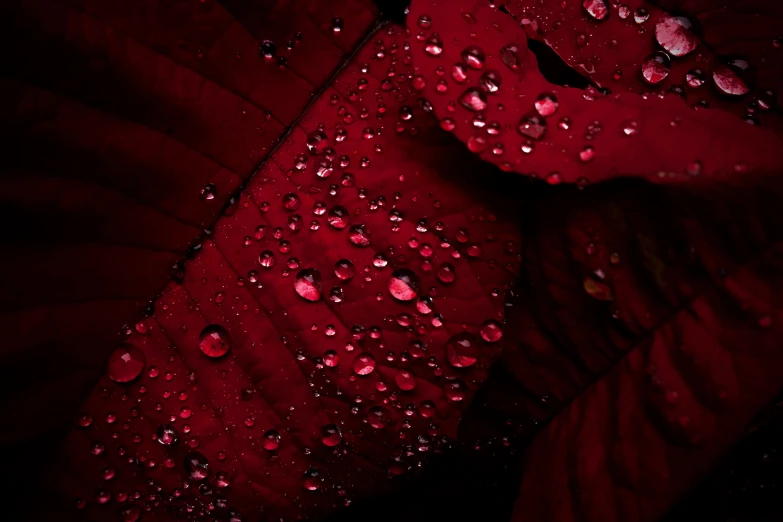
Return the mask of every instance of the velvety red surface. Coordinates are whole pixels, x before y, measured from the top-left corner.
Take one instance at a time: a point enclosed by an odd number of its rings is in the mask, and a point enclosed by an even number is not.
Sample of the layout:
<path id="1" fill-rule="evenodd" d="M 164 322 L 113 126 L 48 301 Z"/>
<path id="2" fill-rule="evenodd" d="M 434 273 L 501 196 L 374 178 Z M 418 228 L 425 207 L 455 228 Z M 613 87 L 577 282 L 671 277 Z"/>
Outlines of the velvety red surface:
<path id="1" fill-rule="evenodd" d="M 779 118 L 774 101 L 780 85 L 779 7 L 772 3 L 676 2 L 612 7 L 604 21 L 592 19 L 581 4 L 414 0 L 404 26 L 384 22 L 373 2 L 85 2 L 34 0 L 3 5 L 7 56 L 2 67 L 3 214 L 8 225 L 3 241 L 2 443 L 25 488 L 18 496 L 21 520 L 283 520 L 355 517 L 368 509 L 383 520 L 469 517 L 485 502 L 491 520 L 601 521 L 656 520 L 706 476 L 781 386 L 781 166 Z M 655 26 L 669 12 L 696 23 L 697 49 L 673 61 L 667 80 L 653 87 L 640 81 L 640 65 L 655 49 Z M 729 55 L 745 58 L 753 69 L 738 74 L 750 92 L 730 97 L 714 87 L 710 73 Z M 572 74 L 554 78 L 527 43 L 528 36 L 549 46 L 591 86 L 566 87 Z M 463 107 L 463 95 L 489 70 L 497 91 L 477 95 L 487 106 L 476 112 Z M 548 95 L 544 133 L 517 128 Z M 128 346 L 142 370 L 117 383 L 118 358 Z M 459 82 L 451 71 L 468 47 L 479 59 Z M 704 86 L 671 90 L 696 66 L 706 71 Z M 194 457 L 210 464 L 206 478 L 185 467 Z M 429 484 L 415 478 L 434 465 Z M 210 348 L 229 352 L 209 358 Z"/>

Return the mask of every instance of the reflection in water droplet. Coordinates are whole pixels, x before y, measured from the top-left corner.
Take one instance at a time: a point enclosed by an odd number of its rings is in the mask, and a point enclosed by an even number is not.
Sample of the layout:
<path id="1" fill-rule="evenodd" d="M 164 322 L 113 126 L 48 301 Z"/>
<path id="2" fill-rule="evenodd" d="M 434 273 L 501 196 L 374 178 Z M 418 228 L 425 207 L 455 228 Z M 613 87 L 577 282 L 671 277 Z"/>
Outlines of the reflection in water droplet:
<path id="1" fill-rule="evenodd" d="M 376 365 L 376 361 L 374 357 L 368 353 L 364 352 L 357 355 L 354 360 L 353 364 L 353 368 L 354 372 L 358 375 L 365 376 L 371 374 L 375 369 Z"/>
<path id="2" fill-rule="evenodd" d="M 165 445 L 170 445 L 176 443 L 179 439 L 179 434 L 173 425 L 169 424 L 159 426 L 157 433 L 157 440 L 160 444 Z"/>
<path id="3" fill-rule="evenodd" d="M 484 51 L 479 46 L 469 46 L 462 51 L 461 56 L 463 60 L 470 68 L 478 70 L 483 69 L 485 64 L 486 58 Z"/>
<path id="4" fill-rule="evenodd" d="M 693 68 L 688 71 L 685 78 L 687 86 L 692 89 L 696 89 L 700 87 L 704 84 L 706 75 L 702 70 L 697 68 Z"/>
<path id="5" fill-rule="evenodd" d="M 225 328 L 219 325 L 214 324 L 206 327 L 201 331 L 199 339 L 199 347 L 202 352 L 209 357 L 214 358 L 218 358 L 223 356 L 229 351 L 231 347 L 229 335 Z"/>
<path id="6" fill-rule="evenodd" d="M 536 100 L 534 105 L 536 110 L 541 116 L 548 117 L 555 113 L 558 107 L 557 99 L 553 93 L 542 93 Z"/>
<path id="7" fill-rule="evenodd" d="M 468 391 L 467 386 L 462 380 L 457 379 L 448 383 L 444 387 L 444 391 L 447 399 L 453 402 L 457 402 L 461 401 L 465 399 Z"/>
<path id="8" fill-rule="evenodd" d="M 607 19 L 609 16 L 609 10 L 604 0 L 583 0 L 582 5 L 585 10 L 590 16 L 592 18 L 597 21 L 601 21 Z"/>
<path id="9" fill-rule="evenodd" d="M 366 247 L 370 245 L 370 233 L 364 225 L 355 225 L 350 228 L 348 236 L 350 242 L 354 245 L 360 247 Z"/>
<path id="10" fill-rule="evenodd" d="M 273 429 L 266 431 L 262 437 L 261 442 L 263 448 L 268 451 L 274 451 L 278 449 L 280 444 L 281 438 L 281 434 L 276 430 Z"/>
<path id="11" fill-rule="evenodd" d="M 502 337 L 503 333 L 500 323 L 494 320 L 490 319 L 484 322 L 481 327 L 480 332 L 481 337 L 487 342 L 492 343 L 499 341 Z"/>
<path id="12" fill-rule="evenodd" d="M 512 43 L 503 47 L 500 52 L 501 61 L 511 70 L 515 71 L 522 67 L 522 62 L 526 51 L 526 47 L 524 44 L 516 43 Z"/>
<path id="13" fill-rule="evenodd" d="M 431 56 L 439 56 L 443 51 L 443 43 L 438 34 L 434 33 L 426 40 L 425 45 L 425 52 Z"/>
<path id="14" fill-rule="evenodd" d="M 123 383 L 131 382 L 139 376 L 144 369 L 146 360 L 142 351 L 137 347 L 128 343 L 124 343 L 113 350 L 109 358 L 107 365 L 107 373 L 109 378 L 114 382 Z"/>
<path id="15" fill-rule="evenodd" d="M 677 57 L 682 57 L 692 52 L 698 46 L 699 40 L 692 31 L 692 25 L 689 19 L 681 16 L 671 16 L 667 14 L 663 14 L 656 24 L 655 31 L 655 38 L 659 45 L 671 55 Z"/>
<path id="16" fill-rule="evenodd" d="M 494 71 L 487 71 L 483 73 L 479 80 L 480 87 L 489 93 L 494 93 L 498 91 L 501 85 L 502 81 L 500 74 Z"/>
<path id="17" fill-rule="evenodd" d="M 308 149 L 312 154 L 319 155 L 323 154 L 325 150 L 328 146 L 328 139 L 325 133 L 319 130 L 311 131 L 307 136 L 306 143 Z"/>
<path id="18" fill-rule="evenodd" d="M 321 299 L 321 276 L 319 271 L 315 269 L 302 269 L 296 276 L 294 284 L 294 287 L 297 294 L 304 299 L 313 302 Z"/>
<path id="19" fill-rule="evenodd" d="M 345 228 L 349 223 L 349 214 L 348 210 L 344 207 L 337 205 L 330 209 L 329 214 L 327 220 L 328 224 L 334 228 L 340 230 Z"/>
<path id="20" fill-rule="evenodd" d="M 407 370 L 399 370 L 395 376 L 395 381 L 398 387 L 403 391 L 409 391 L 413 390 L 416 386 L 416 377 L 411 371 Z"/>
<path id="21" fill-rule="evenodd" d="M 474 365 L 480 355 L 479 342 L 475 335 L 466 332 L 462 332 L 451 337 L 446 344 L 446 352 L 448 361 L 453 367 L 460 368 L 466 368 Z"/>
<path id="22" fill-rule="evenodd" d="M 405 302 L 415 299 L 418 295 L 419 284 L 418 277 L 412 270 L 405 268 L 394 270 L 388 284 L 389 293 L 397 300 Z"/>
<path id="23" fill-rule="evenodd" d="M 460 97 L 460 102 L 462 106 L 471 111 L 478 112 L 485 110 L 487 107 L 487 101 L 486 94 L 481 90 L 472 86 L 466 90 Z"/>
<path id="24" fill-rule="evenodd" d="M 328 424 L 321 427 L 320 433 L 321 437 L 321 441 L 325 446 L 329 447 L 333 447 L 339 445 L 342 440 L 342 435 L 341 431 L 337 425 L 333 424 Z"/>
<path id="25" fill-rule="evenodd" d="M 198 452 L 188 452 L 184 458 L 184 467 L 186 472 L 191 480 L 198 481 L 206 479 L 209 474 L 209 468 L 210 466 L 208 461 L 204 455 Z"/>
<path id="26" fill-rule="evenodd" d="M 668 75 L 670 71 L 670 59 L 665 53 L 659 52 L 655 52 L 644 60 L 641 67 L 642 77 L 649 85 L 655 85 L 663 81 Z"/>
<path id="27" fill-rule="evenodd" d="M 335 274 L 340 280 L 347 281 L 351 279 L 355 275 L 356 271 L 355 267 L 351 261 L 346 259 L 340 259 L 335 264 Z"/>
<path id="28" fill-rule="evenodd" d="M 724 94 L 731 96 L 741 96 L 747 94 L 750 89 L 743 79 L 740 74 L 749 69 L 749 64 L 744 60 L 734 59 L 736 60 L 729 60 L 724 63 L 717 63 L 714 67 L 712 73 L 713 82 L 718 89 Z"/>
<path id="29" fill-rule="evenodd" d="M 534 113 L 529 113 L 521 118 L 517 127 L 520 134 L 535 140 L 539 140 L 545 133 L 547 125 L 545 119 L 538 114 Z"/>
<path id="30" fill-rule="evenodd" d="M 275 256 L 273 252 L 269 250 L 265 250 L 260 253 L 259 258 L 259 262 L 261 266 L 268 269 L 274 266 L 276 262 Z"/>

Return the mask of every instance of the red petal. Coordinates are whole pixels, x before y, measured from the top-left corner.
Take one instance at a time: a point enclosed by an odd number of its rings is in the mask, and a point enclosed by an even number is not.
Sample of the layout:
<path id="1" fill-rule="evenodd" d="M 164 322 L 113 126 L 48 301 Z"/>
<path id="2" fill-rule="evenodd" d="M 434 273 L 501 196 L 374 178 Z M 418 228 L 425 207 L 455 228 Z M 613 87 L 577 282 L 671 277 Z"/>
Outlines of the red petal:
<path id="1" fill-rule="evenodd" d="M 745 124 L 725 110 L 691 110 L 679 96 L 640 95 L 620 92 L 605 97 L 593 89 L 588 91 L 552 85 L 539 72 L 535 56 L 527 48 L 525 31 L 508 15 L 494 8 L 468 0 L 461 2 L 422 0 L 412 3 L 408 24 L 417 41 L 412 43 L 412 54 L 418 71 L 430 80 L 423 92 L 442 120 L 448 119 L 448 128 L 473 151 L 504 169 L 544 178 L 551 183 L 566 181 L 584 184 L 618 176 L 642 176 L 652 180 L 689 181 L 702 179 L 741 178 L 747 171 L 768 174 L 779 171 L 783 162 L 777 151 L 781 139 L 772 131 Z M 478 47 L 485 58 L 478 60 L 480 69 L 465 65 L 454 80 L 453 65 L 466 64 L 472 47 Z M 622 44 L 611 17 L 592 31 L 600 35 L 605 22 L 608 34 Z M 570 13 L 583 7 L 568 3 Z M 482 78 L 489 72 L 500 79 Z M 639 57 L 637 45 L 628 44 Z M 588 16 L 579 12 L 580 24 Z M 430 23 L 418 23 L 423 15 Z"/>

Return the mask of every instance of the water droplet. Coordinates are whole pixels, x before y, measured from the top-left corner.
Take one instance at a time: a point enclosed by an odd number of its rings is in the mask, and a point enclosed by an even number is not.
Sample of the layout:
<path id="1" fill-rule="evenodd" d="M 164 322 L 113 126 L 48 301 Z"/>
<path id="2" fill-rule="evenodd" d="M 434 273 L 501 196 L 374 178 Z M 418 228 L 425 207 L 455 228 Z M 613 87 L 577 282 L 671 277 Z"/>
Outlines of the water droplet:
<path id="1" fill-rule="evenodd" d="M 379 406 L 374 406 L 368 412 L 367 418 L 369 425 L 376 429 L 383 429 L 391 423 L 391 417 L 390 413 L 386 408 Z"/>
<path id="2" fill-rule="evenodd" d="M 353 368 L 354 372 L 358 375 L 365 376 L 371 374 L 375 369 L 376 365 L 376 361 L 374 357 L 369 353 L 363 352 L 356 356 L 353 362 Z"/>
<path id="3" fill-rule="evenodd" d="M 445 284 L 449 284 L 455 281 L 456 277 L 456 271 L 453 265 L 449 263 L 442 263 L 439 267 L 437 271 L 437 276 L 440 281 Z"/>
<path id="4" fill-rule="evenodd" d="M 275 256 L 273 252 L 269 250 L 265 250 L 260 253 L 259 258 L 259 262 L 261 266 L 268 269 L 274 266 L 276 262 Z"/>
<path id="5" fill-rule="evenodd" d="M 586 145 L 579 154 L 580 161 L 584 163 L 588 163 L 594 158 L 595 154 L 594 147 L 589 145 Z"/>
<path id="6" fill-rule="evenodd" d="M 447 399 L 453 402 L 457 402 L 461 401 L 465 399 L 468 391 L 467 386 L 463 381 L 458 379 L 447 383 L 444 387 L 444 391 Z"/>
<path id="7" fill-rule="evenodd" d="M 739 74 L 749 69 L 749 64 L 744 60 L 734 59 L 736 60 L 728 60 L 724 63 L 719 63 L 715 65 L 712 72 L 712 76 L 714 83 L 719 90 L 723 93 L 730 96 L 741 96 L 746 94 L 751 90 Z"/>
<path id="8" fill-rule="evenodd" d="M 179 439 L 179 434 L 173 425 L 169 424 L 159 426 L 157 433 L 157 440 L 160 444 L 165 445 L 170 445 L 176 443 Z"/>
<path id="9" fill-rule="evenodd" d="M 276 53 L 276 46 L 271 40 L 265 40 L 261 42 L 259 49 L 261 56 L 268 60 L 270 60 L 275 57 Z"/>
<path id="10" fill-rule="evenodd" d="M 487 107 L 487 101 L 486 94 L 481 90 L 472 86 L 465 91 L 460 98 L 460 102 L 462 106 L 471 111 L 478 112 L 485 110 Z"/>
<path id="11" fill-rule="evenodd" d="M 344 27 L 344 23 L 343 19 L 338 17 L 334 17 L 331 22 L 331 28 L 333 32 L 337 33 L 341 32 Z"/>
<path id="12" fill-rule="evenodd" d="M 628 136 L 633 136 L 637 134 L 639 129 L 638 123 L 633 120 L 627 120 L 622 123 L 622 131 L 623 135 Z"/>
<path id="13" fill-rule="evenodd" d="M 330 209 L 329 214 L 327 220 L 328 224 L 334 228 L 339 230 L 343 229 L 348 226 L 350 216 L 348 211 L 345 207 L 339 206 L 335 206 Z"/>
<path id="14" fill-rule="evenodd" d="M 700 87 L 704 84 L 706 75 L 702 70 L 697 68 L 693 68 L 688 71 L 685 78 L 687 86 L 692 89 L 696 89 Z"/>
<path id="15" fill-rule="evenodd" d="M 512 43 L 501 48 L 500 55 L 501 61 L 510 69 L 514 71 L 518 70 L 522 65 L 526 50 L 526 45 L 518 43 Z"/>
<path id="16" fill-rule="evenodd" d="M 677 57 L 683 57 L 695 50 L 698 45 L 699 40 L 692 31 L 692 25 L 689 19 L 681 16 L 671 16 L 667 14 L 663 14 L 658 21 L 655 28 L 655 38 L 659 45 L 671 55 Z"/>
<path id="17" fill-rule="evenodd" d="M 262 437 L 261 442 L 263 448 L 268 451 L 276 451 L 279 447 L 281 439 L 281 434 L 276 430 L 272 429 L 267 431 L 266 431 Z"/>
<path id="18" fill-rule="evenodd" d="M 137 347 L 128 343 L 124 343 L 114 349 L 109 358 L 107 365 L 107 373 L 109 378 L 114 382 L 123 383 L 131 382 L 139 376 L 144 369 L 146 360 L 142 351 Z"/>
<path id="19" fill-rule="evenodd" d="M 467 71 L 465 65 L 462 63 L 455 63 L 451 68 L 451 75 L 455 82 L 460 83 L 464 82 L 467 78 Z"/>
<path id="20" fill-rule="evenodd" d="M 663 81 L 668 75 L 670 71 L 670 59 L 665 53 L 659 52 L 655 52 L 644 60 L 641 67 L 642 77 L 649 85 L 655 85 Z"/>
<path id="21" fill-rule="evenodd" d="M 425 49 L 426 53 L 432 56 L 439 56 L 443 51 L 443 43 L 438 34 L 434 33 L 426 40 L 425 45 Z"/>
<path id="22" fill-rule="evenodd" d="M 529 113 L 521 118 L 517 127 L 520 134 L 535 140 L 539 140 L 545 133 L 547 125 L 546 120 L 538 114 L 534 113 Z"/>
<path id="23" fill-rule="evenodd" d="M 557 99 L 554 94 L 548 93 L 542 93 L 536 100 L 534 105 L 536 110 L 541 116 L 546 117 L 550 116 L 555 113 L 558 107 Z"/>
<path id="24" fill-rule="evenodd" d="M 207 201 L 214 200 L 217 192 L 216 186 L 212 183 L 208 183 L 202 187 L 200 193 L 202 201 Z"/>
<path id="25" fill-rule="evenodd" d="M 190 479 L 196 481 L 201 481 L 207 478 L 209 474 L 209 463 L 206 457 L 202 454 L 198 452 L 188 452 L 184 458 L 184 468 Z"/>
<path id="26" fill-rule="evenodd" d="M 306 144 L 309 151 L 315 155 L 319 155 L 323 154 L 325 150 L 328 146 L 328 139 L 326 135 L 322 130 L 316 130 L 311 132 L 307 135 Z"/>
<path id="27" fill-rule="evenodd" d="M 301 199 L 294 193 L 288 193 L 283 196 L 282 200 L 284 208 L 289 211 L 294 211 L 300 208 L 301 204 Z"/>
<path id="28" fill-rule="evenodd" d="M 479 83 L 480 87 L 489 93 L 494 93 L 498 91 L 501 85 L 502 81 L 500 74 L 496 72 L 492 71 L 485 71 L 479 79 Z"/>
<path id="29" fill-rule="evenodd" d="M 599 21 L 606 20 L 609 16 L 609 10 L 604 0 L 583 0 L 582 5 L 585 10 L 594 20 Z"/>
<path id="30" fill-rule="evenodd" d="M 487 342 L 492 343 L 499 341 L 502 337 L 503 334 L 501 325 L 496 321 L 491 319 L 487 319 L 482 325 L 480 329 L 480 334 L 483 339 Z"/>
<path id="31" fill-rule="evenodd" d="M 480 355 L 479 342 L 475 335 L 466 332 L 462 332 L 451 337 L 446 344 L 446 352 L 448 361 L 453 367 L 460 368 L 466 368 L 474 365 Z"/>
<path id="32" fill-rule="evenodd" d="M 348 238 L 350 242 L 356 246 L 361 247 L 366 247 L 370 245 L 371 236 L 365 225 L 353 225 L 349 230 Z"/>
<path id="33" fill-rule="evenodd" d="M 213 358 L 218 358 L 224 356 L 231 348 L 230 338 L 226 329 L 219 325 L 213 324 L 206 327 L 201 331 L 199 339 L 199 349 L 207 356 Z"/>
<path id="34" fill-rule="evenodd" d="M 399 370 L 395 376 L 395 381 L 398 387 L 403 391 L 409 391 L 413 390 L 416 386 L 416 377 L 411 371 L 407 370 Z"/>
<path id="35" fill-rule="evenodd" d="M 641 24 L 645 22 L 649 19 L 649 13 L 647 9 L 641 7 L 634 10 L 634 22 L 637 24 Z"/>
<path id="36" fill-rule="evenodd" d="M 302 269 L 296 276 L 294 284 L 295 291 L 299 296 L 308 301 L 314 302 L 321 299 L 321 275 L 319 271 L 315 269 Z"/>
<path id="37" fill-rule="evenodd" d="M 336 446 L 340 444 L 342 440 L 342 435 L 341 431 L 337 425 L 333 424 L 328 424 L 321 427 L 320 433 L 321 437 L 321 441 L 324 445 L 328 447 L 332 447 Z"/>
<path id="38" fill-rule="evenodd" d="M 462 51 L 461 56 L 463 60 L 470 68 L 478 70 L 483 69 L 485 64 L 486 58 L 484 51 L 479 46 L 469 46 Z"/>
<path id="39" fill-rule="evenodd" d="M 351 261 L 346 259 L 341 259 L 335 263 L 335 274 L 340 280 L 347 281 L 351 279 L 355 275 L 356 271 L 355 267 Z"/>
<path id="40" fill-rule="evenodd" d="M 415 299 L 418 295 L 419 284 L 418 277 L 412 270 L 405 268 L 394 270 L 388 284 L 389 293 L 397 300 L 405 302 Z"/>
<path id="41" fill-rule="evenodd" d="M 421 15 L 418 20 L 418 26 L 423 29 L 428 29 L 431 27 L 432 23 L 431 17 L 427 15 Z"/>

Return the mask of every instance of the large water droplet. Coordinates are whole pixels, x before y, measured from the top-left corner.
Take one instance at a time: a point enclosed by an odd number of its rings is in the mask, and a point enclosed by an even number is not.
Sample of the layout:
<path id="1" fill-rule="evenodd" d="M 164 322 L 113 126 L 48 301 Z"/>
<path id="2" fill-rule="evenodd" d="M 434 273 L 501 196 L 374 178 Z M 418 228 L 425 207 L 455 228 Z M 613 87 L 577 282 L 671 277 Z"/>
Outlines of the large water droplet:
<path id="1" fill-rule="evenodd" d="M 478 112 L 485 110 L 487 107 L 487 101 L 486 94 L 481 90 L 472 86 L 466 90 L 460 97 L 460 102 L 462 106 L 471 111 Z"/>
<path id="2" fill-rule="evenodd" d="M 262 437 L 261 442 L 263 448 L 268 451 L 276 451 L 279 447 L 281 439 L 281 434 L 276 430 L 272 429 L 267 431 L 266 431 Z"/>
<path id="3" fill-rule="evenodd" d="M 502 327 L 499 322 L 491 319 L 487 319 L 482 325 L 480 329 L 480 334 L 483 339 L 487 342 L 492 343 L 499 341 L 502 337 L 503 334 Z"/>
<path id="4" fill-rule="evenodd" d="M 518 43 L 512 43 L 502 47 L 500 53 L 501 61 L 510 69 L 516 71 L 522 66 L 522 62 L 526 51 L 526 46 Z"/>
<path id="5" fill-rule="evenodd" d="M 271 268 L 275 265 L 276 259 L 274 253 L 270 250 L 265 250 L 260 253 L 259 258 L 259 262 L 263 268 Z"/>
<path id="6" fill-rule="evenodd" d="M 355 267 L 351 261 L 346 259 L 341 259 L 335 263 L 335 275 L 341 280 L 346 281 L 351 279 L 355 275 L 356 271 Z"/>
<path id="7" fill-rule="evenodd" d="M 546 117 L 550 116 L 556 112 L 558 107 L 558 102 L 556 96 L 551 93 L 541 93 L 536 100 L 534 104 L 535 108 L 539 115 Z"/>
<path id="8" fill-rule="evenodd" d="M 439 56 L 443 51 L 443 43 L 438 34 L 434 33 L 426 40 L 425 45 L 425 52 L 431 56 Z"/>
<path id="9" fill-rule="evenodd" d="M 391 417 L 390 413 L 386 408 L 379 406 L 375 406 L 368 411 L 367 419 L 370 426 L 376 429 L 383 429 L 391 423 Z"/>
<path id="10" fill-rule="evenodd" d="M 747 94 L 750 89 L 746 83 L 740 75 L 743 72 L 749 70 L 749 65 L 747 61 L 738 59 L 728 60 L 724 63 L 718 63 L 713 67 L 712 76 L 715 86 L 724 94 L 731 96 L 741 96 Z"/>
<path id="11" fill-rule="evenodd" d="M 199 339 L 199 349 L 207 356 L 213 358 L 218 358 L 224 356 L 231 348 L 230 338 L 226 329 L 219 325 L 213 324 L 206 327 L 201 331 Z"/>
<path id="12" fill-rule="evenodd" d="M 115 382 L 122 383 L 131 382 L 139 376 L 145 367 L 145 357 L 142 351 L 137 347 L 128 343 L 124 343 L 113 350 L 109 358 L 107 365 L 107 373 L 109 378 Z"/>
<path id="13" fill-rule="evenodd" d="M 494 93 L 498 91 L 501 85 L 502 81 L 500 74 L 494 71 L 487 71 L 483 73 L 479 80 L 480 87 L 489 93 Z"/>
<path id="14" fill-rule="evenodd" d="M 350 219 L 349 211 L 344 207 L 338 205 L 331 208 L 328 215 L 327 221 L 329 225 L 336 229 L 344 229 L 349 223 L 349 217 Z"/>
<path id="15" fill-rule="evenodd" d="M 446 344 L 446 352 L 449 363 L 456 368 L 466 368 L 474 365 L 480 355 L 479 342 L 475 335 L 467 332 L 462 332 L 451 337 Z"/>
<path id="16" fill-rule="evenodd" d="M 405 302 L 415 299 L 418 295 L 419 283 L 418 277 L 412 270 L 405 268 L 394 270 L 388 284 L 389 293 L 397 300 Z"/>
<path id="17" fill-rule="evenodd" d="M 416 386 L 416 377 L 411 371 L 407 370 L 399 370 L 395 376 L 395 381 L 398 387 L 403 391 L 409 391 L 413 390 Z"/>
<path id="18" fill-rule="evenodd" d="M 170 445 L 176 443 L 179 439 L 179 434 L 173 425 L 169 424 L 159 426 L 157 433 L 157 440 L 160 444 L 165 445 Z"/>
<path id="19" fill-rule="evenodd" d="M 353 225 L 349 230 L 348 238 L 351 243 L 356 246 L 361 247 L 366 247 L 370 245 L 371 236 L 365 225 Z"/>
<path id="20" fill-rule="evenodd" d="M 607 19 L 609 16 L 609 9 L 605 1 L 606 0 L 583 0 L 582 4 L 583 7 L 590 17 L 597 21 L 601 21 Z"/>
<path id="21" fill-rule="evenodd" d="M 321 427 L 320 433 L 321 437 L 321 441 L 325 446 L 329 447 L 333 447 L 339 445 L 342 440 L 342 435 L 341 431 L 337 425 L 333 424 L 328 424 Z"/>
<path id="22" fill-rule="evenodd" d="M 546 120 L 538 114 L 534 113 L 529 113 L 521 118 L 517 128 L 520 134 L 521 134 L 532 139 L 539 140 L 545 133 L 547 126 Z"/>
<path id="23" fill-rule="evenodd" d="M 315 269 L 302 269 L 296 276 L 294 284 L 294 287 L 297 294 L 304 299 L 313 302 L 321 299 L 321 292 L 322 284 L 321 275 L 319 271 Z"/>
<path id="24" fill-rule="evenodd" d="M 316 130 L 308 133 L 306 142 L 308 150 L 315 155 L 319 155 L 323 154 L 325 150 L 328 146 L 328 140 L 327 136 L 322 130 Z"/>
<path id="25" fill-rule="evenodd" d="M 682 57 L 692 52 L 698 46 L 699 40 L 692 31 L 692 25 L 689 19 L 681 16 L 671 16 L 667 14 L 663 14 L 657 23 L 655 29 L 655 38 L 659 45 L 671 55 L 677 57 Z"/>
<path id="26" fill-rule="evenodd" d="M 484 51 L 479 46 L 469 46 L 462 51 L 461 56 L 463 60 L 470 68 L 478 70 L 483 69 L 485 64 L 486 58 Z"/>
<path id="27" fill-rule="evenodd" d="M 354 360 L 353 364 L 353 368 L 354 372 L 358 375 L 365 376 L 371 374 L 374 370 L 376 366 L 376 361 L 374 357 L 368 353 L 364 352 L 357 355 Z"/>
<path id="28" fill-rule="evenodd" d="M 201 481 L 207 478 L 209 474 L 209 463 L 206 457 L 199 452 L 190 452 L 185 455 L 184 462 L 184 468 L 190 479 L 196 481 Z"/>

